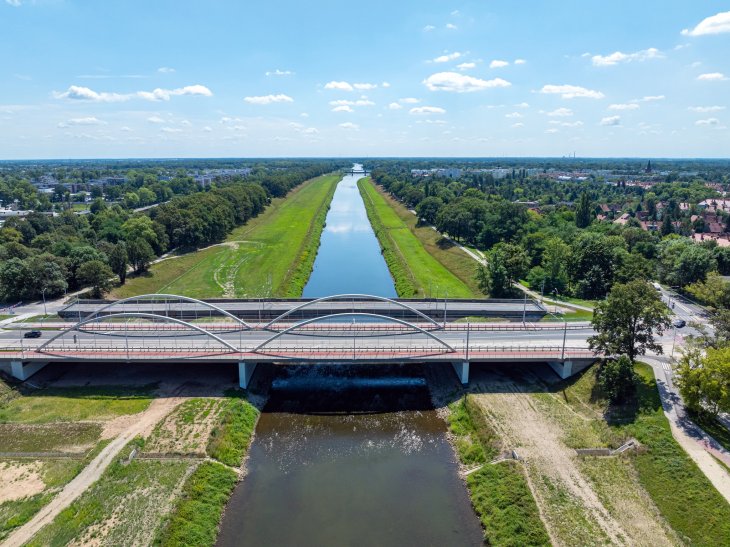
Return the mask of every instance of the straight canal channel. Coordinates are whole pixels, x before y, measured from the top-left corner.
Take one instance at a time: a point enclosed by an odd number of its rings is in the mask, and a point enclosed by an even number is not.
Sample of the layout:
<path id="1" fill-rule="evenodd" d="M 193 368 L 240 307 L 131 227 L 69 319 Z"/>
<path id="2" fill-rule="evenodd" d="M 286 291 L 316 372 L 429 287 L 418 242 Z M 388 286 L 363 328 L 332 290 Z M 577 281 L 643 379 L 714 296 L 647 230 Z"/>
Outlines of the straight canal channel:
<path id="1" fill-rule="evenodd" d="M 407 366 L 306 366 L 276 367 L 266 403 L 257 426 L 247 464 L 248 473 L 235 490 L 226 509 L 217 543 L 221 547 L 257 545 L 338 546 L 371 545 L 483 545 L 483 534 L 458 471 L 455 456 L 446 438 L 446 425 L 433 408 L 428 385 L 421 368 L 416 364 Z M 346 175 L 338 185 L 334 195 L 311 278 L 303 291 L 306 298 L 345 293 L 361 293 L 395 297 L 395 289 L 356 185 L 359 175 Z"/>

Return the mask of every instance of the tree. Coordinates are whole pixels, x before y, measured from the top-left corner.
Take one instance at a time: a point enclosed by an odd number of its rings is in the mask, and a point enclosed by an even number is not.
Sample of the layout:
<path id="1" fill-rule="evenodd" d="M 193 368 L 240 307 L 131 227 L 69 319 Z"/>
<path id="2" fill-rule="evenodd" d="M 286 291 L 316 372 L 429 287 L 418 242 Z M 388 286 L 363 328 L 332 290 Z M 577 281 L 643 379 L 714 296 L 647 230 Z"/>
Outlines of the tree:
<path id="1" fill-rule="evenodd" d="M 605 300 L 597 305 L 595 309 L 592 325 L 597 334 L 588 339 L 589 345 L 596 353 L 602 352 L 608 355 L 618 355 L 625 354 L 633 362 L 637 355 L 644 355 L 648 349 L 662 354 L 662 346 L 655 342 L 654 334 L 661 335 L 670 325 L 670 313 L 659 297 L 656 290 L 645 281 L 637 280 L 624 284 L 615 284 Z"/>
<path id="2" fill-rule="evenodd" d="M 576 209 L 575 218 L 576 226 L 581 229 L 589 226 L 592 220 L 592 216 L 590 199 L 587 192 L 584 191 L 580 196 Z"/>
<path id="3" fill-rule="evenodd" d="M 525 275 L 529 266 L 529 260 L 525 251 L 520 246 L 504 243 L 497 243 L 487 255 L 486 265 L 480 265 L 477 269 L 476 280 L 483 293 L 498 297 L 509 294 L 512 290 L 513 283 Z"/>
<path id="4" fill-rule="evenodd" d="M 664 237 L 674 233 L 674 228 L 672 222 L 671 216 L 670 216 L 668 211 L 665 211 L 662 222 L 661 227 L 661 235 Z"/>
<path id="5" fill-rule="evenodd" d="M 441 198 L 431 196 L 426 198 L 417 205 L 416 210 L 419 218 L 430 224 L 434 224 L 438 213 L 444 204 Z"/>
<path id="6" fill-rule="evenodd" d="M 705 279 L 710 271 L 715 270 L 716 264 L 713 251 L 702 245 L 697 244 L 688 239 L 675 237 L 662 242 L 660 248 L 658 269 L 661 278 L 670 285 L 682 287 Z"/>
<path id="7" fill-rule="evenodd" d="M 92 296 L 95 298 L 100 298 L 112 288 L 112 283 L 111 279 L 114 274 L 107 264 L 99 260 L 94 260 L 84 263 L 79 267 L 76 274 L 79 285 L 84 286 L 91 286 L 92 290 Z"/>
<path id="8" fill-rule="evenodd" d="M 730 412 L 730 347 L 709 348 L 704 355 L 701 347 L 695 346 L 686 351 L 679 364 L 676 371 L 676 381 L 685 404 L 690 410 L 700 413 L 706 413 L 715 418 L 720 412 Z"/>
<path id="9" fill-rule="evenodd" d="M 624 401 L 634 394 L 636 385 L 636 376 L 631 359 L 627 355 L 622 355 L 615 359 L 609 359 L 602 363 L 597 374 L 598 383 L 608 398 L 611 403 L 615 403 Z"/>
<path id="10" fill-rule="evenodd" d="M 135 273 L 141 273 L 147 269 L 151 261 L 155 256 L 152 248 L 148 242 L 142 238 L 140 238 L 127 242 L 127 253 L 130 264 L 133 266 Z"/>
<path id="11" fill-rule="evenodd" d="M 126 244 L 124 242 L 120 242 L 114 246 L 109 254 L 109 264 L 112 270 L 119 278 L 120 284 L 124 285 L 126 278 L 129 259 L 128 257 Z"/>

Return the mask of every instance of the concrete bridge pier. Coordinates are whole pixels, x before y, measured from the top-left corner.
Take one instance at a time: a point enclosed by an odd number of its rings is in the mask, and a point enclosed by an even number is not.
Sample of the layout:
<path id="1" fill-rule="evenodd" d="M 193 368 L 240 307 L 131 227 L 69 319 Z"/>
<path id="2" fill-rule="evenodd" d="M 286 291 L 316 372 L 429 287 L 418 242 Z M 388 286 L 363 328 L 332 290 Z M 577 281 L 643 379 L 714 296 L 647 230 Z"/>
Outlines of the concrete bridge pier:
<path id="1" fill-rule="evenodd" d="M 452 362 L 452 365 L 457 376 L 460 381 L 463 385 L 467 385 L 469 382 L 469 371 L 470 365 L 469 361 L 465 360 L 461 361 Z"/>
<path id="2" fill-rule="evenodd" d="M 247 389 L 250 382 L 252 376 L 256 368 L 257 364 L 256 362 L 246 362 L 242 361 L 238 363 L 239 373 L 239 386 L 243 389 Z"/>
<path id="3" fill-rule="evenodd" d="M 556 373 L 561 379 L 565 379 L 569 377 L 573 374 L 573 361 L 552 361 L 547 363 Z"/>
<path id="4" fill-rule="evenodd" d="M 25 381 L 37 372 L 46 366 L 48 362 L 35 362 L 25 363 L 17 360 L 8 362 L 0 363 L 0 370 L 3 370 L 18 380 Z"/>

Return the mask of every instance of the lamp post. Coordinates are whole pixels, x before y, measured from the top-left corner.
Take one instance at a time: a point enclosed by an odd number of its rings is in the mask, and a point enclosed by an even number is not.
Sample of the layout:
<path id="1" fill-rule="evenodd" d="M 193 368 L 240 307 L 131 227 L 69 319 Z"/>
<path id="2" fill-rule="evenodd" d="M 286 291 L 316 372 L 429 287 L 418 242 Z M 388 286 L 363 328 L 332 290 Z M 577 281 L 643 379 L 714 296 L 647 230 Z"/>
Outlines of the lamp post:
<path id="1" fill-rule="evenodd" d="M 47 289 L 45 286 L 42 290 L 42 294 L 44 309 L 44 320 L 47 313 L 45 296 L 45 293 Z"/>

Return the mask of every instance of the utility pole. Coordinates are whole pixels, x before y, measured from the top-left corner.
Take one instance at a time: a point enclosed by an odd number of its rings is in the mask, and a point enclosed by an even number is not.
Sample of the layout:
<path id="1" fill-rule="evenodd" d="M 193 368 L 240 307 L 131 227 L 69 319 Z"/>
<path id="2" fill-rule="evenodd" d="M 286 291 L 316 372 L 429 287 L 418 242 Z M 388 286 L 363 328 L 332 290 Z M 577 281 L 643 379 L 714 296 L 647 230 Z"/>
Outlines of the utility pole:
<path id="1" fill-rule="evenodd" d="M 567 320 L 564 319 L 564 329 L 563 340 L 561 356 L 561 361 L 564 361 L 565 357 L 565 350 L 567 334 Z"/>
<path id="2" fill-rule="evenodd" d="M 47 313 L 45 296 L 45 293 L 47 289 L 45 286 L 42 290 L 42 294 L 44 309 L 44 320 Z"/>

